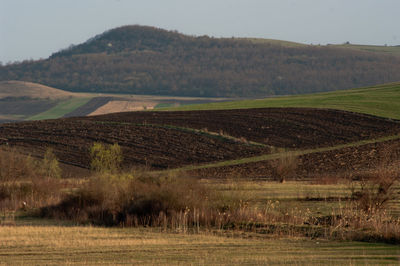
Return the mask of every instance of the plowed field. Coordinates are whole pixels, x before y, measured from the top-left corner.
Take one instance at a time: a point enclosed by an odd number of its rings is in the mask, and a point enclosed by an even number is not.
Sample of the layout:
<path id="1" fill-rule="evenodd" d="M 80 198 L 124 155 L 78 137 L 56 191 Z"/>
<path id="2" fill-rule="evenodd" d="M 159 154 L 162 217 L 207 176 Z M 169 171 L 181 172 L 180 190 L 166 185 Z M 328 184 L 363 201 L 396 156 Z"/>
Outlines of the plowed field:
<path id="1" fill-rule="evenodd" d="M 366 115 L 343 111 L 324 109 L 300 108 L 264 108 L 262 109 L 248 109 L 226 110 L 167 112 L 136 112 L 113 114 L 88 118 L 94 120 L 121 122 L 140 124 L 144 123 L 151 124 L 172 125 L 190 128 L 203 129 L 213 132 L 220 132 L 232 136 L 277 147 L 294 148 L 313 148 L 341 144 L 366 139 L 370 139 L 400 133 L 400 124 L 388 120 Z"/>
<path id="2" fill-rule="evenodd" d="M 226 160 L 250 156 L 265 153 L 267 149 L 257 146 L 244 144 L 217 137 L 209 137 L 199 134 L 161 127 L 153 126 L 130 125 L 82 121 L 75 119 L 60 119 L 47 121 L 27 122 L 12 124 L 5 124 L 0 127 L 0 143 L 23 148 L 26 152 L 39 156 L 44 153 L 47 147 L 52 147 L 61 162 L 86 168 L 89 167 L 89 150 L 94 142 L 117 143 L 122 147 L 126 166 L 133 165 L 146 166 L 157 169 L 171 168 L 191 164 Z"/>
<path id="3" fill-rule="evenodd" d="M 117 143 L 122 147 L 125 166 L 147 166 L 153 169 L 163 169 L 244 158 L 270 153 L 269 146 L 303 149 L 332 146 L 362 140 L 394 135 L 400 133 L 400 124 L 394 121 L 355 113 L 331 110 L 291 108 L 272 108 L 270 109 L 256 109 L 178 112 L 132 112 L 91 117 L 69 118 L 54 120 L 25 122 L 13 124 L 4 124 L 0 126 L 0 145 L 5 144 L 18 147 L 31 154 L 39 156 L 43 154 L 47 147 L 52 147 L 61 162 L 86 168 L 90 167 L 89 149 L 94 142 Z M 363 146 L 301 156 L 298 171 L 300 177 L 318 171 L 334 171 L 344 163 L 348 167 L 358 161 L 365 164 L 371 163 L 375 157 L 370 154 L 373 145 Z M 195 171 L 198 176 L 223 176 L 233 172 L 243 175 L 266 177 L 271 168 L 267 162 L 260 162 Z M 265 144 L 265 146 L 253 145 L 225 137 L 227 135 Z M 222 136 L 203 132 L 197 132 L 190 129 L 205 129 L 209 132 L 223 132 Z M 378 152 L 385 147 L 376 143 Z"/>
<path id="4" fill-rule="evenodd" d="M 296 170 L 291 179 L 299 179 L 320 178 L 333 176 L 340 177 L 345 177 L 349 174 L 356 176 L 381 167 L 386 167 L 395 164 L 400 164 L 400 140 L 393 140 L 385 142 L 370 144 L 354 147 L 349 147 L 331 151 L 310 153 L 305 155 L 298 156 L 296 160 Z M 193 170 L 189 172 L 191 175 L 203 178 L 219 178 L 223 179 L 228 178 L 245 177 L 251 179 L 272 179 L 276 178 L 274 170 L 277 164 L 277 160 L 270 160 L 243 164 L 203 169 Z"/>

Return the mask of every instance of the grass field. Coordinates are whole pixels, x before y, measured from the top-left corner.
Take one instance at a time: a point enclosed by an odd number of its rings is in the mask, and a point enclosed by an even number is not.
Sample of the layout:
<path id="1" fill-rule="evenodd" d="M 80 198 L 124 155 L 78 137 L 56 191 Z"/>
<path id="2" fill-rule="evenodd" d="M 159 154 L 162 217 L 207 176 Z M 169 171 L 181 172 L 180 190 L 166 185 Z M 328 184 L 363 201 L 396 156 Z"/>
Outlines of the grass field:
<path id="1" fill-rule="evenodd" d="M 372 87 L 339 91 L 305 95 L 278 97 L 255 100 L 250 100 L 227 102 L 196 105 L 185 106 L 174 108 L 170 108 L 167 110 L 199 110 L 222 109 L 254 108 L 277 107 L 304 107 L 327 108 L 338 109 L 368 114 L 395 119 L 400 119 L 400 83 L 388 84 Z"/>
<path id="2" fill-rule="evenodd" d="M 69 99 L 61 102 L 54 107 L 42 113 L 32 116 L 25 120 L 34 120 L 53 119 L 60 118 L 76 109 L 81 106 L 82 106 L 88 102 L 91 98 L 71 98 Z"/>
<path id="3" fill-rule="evenodd" d="M 220 233 L 214 234 L 208 233 L 192 235 L 188 234 L 161 233 L 154 229 L 127 228 L 121 229 L 113 229 L 86 227 L 20 226 L 22 227 L 0 227 L 0 260 L 2 264 L 34 264 L 38 265 L 81 264 L 97 265 L 102 264 L 161 264 L 165 265 L 178 264 L 194 264 L 233 265 L 248 264 L 255 265 L 272 263 L 277 264 L 303 265 L 308 264 L 324 265 L 387 264 L 398 264 L 400 257 L 400 246 L 354 242 L 344 242 L 313 240 L 298 238 L 290 238 L 273 239 L 257 236 L 250 233 L 236 235 Z"/>

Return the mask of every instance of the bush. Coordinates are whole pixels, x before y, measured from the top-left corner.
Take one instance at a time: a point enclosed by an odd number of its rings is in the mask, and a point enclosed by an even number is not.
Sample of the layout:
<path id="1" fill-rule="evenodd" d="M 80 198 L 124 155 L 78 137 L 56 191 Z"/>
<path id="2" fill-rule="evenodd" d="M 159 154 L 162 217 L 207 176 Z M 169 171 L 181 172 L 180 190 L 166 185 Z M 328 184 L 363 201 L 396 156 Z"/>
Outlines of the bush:
<path id="1" fill-rule="evenodd" d="M 278 149 L 278 152 L 282 153 L 282 156 L 276 161 L 273 173 L 276 180 L 282 183 L 283 182 L 287 179 L 289 178 L 293 178 L 295 176 L 297 167 L 298 167 L 298 161 L 297 157 L 295 153 L 290 151 L 286 151 Z"/>
<path id="2" fill-rule="evenodd" d="M 395 198 L 394 187 L 395 183 L 400 180 L 400 172 L 395 169 L 387 168 L 381 168 L 376 170 L 372 173 L 370 177 L 361 179 L 359 188 L 353 185 L 350 187 L 351 191 L 352 199 L 356 201 L 358 209 L 368 213 L 371 213 L 384 208 L 387 203 Z"/>
<path id="3" fill-rule="evenodd" d="M 184 224 L 187 228 L 196 225 L 208 225 L 222 224 L 221 217 L 227 215 L 224 211 L 227 205 L 215 191 L 210 189 L 196 179 L 172 176 L 163 177 L 144 174 L 138 177 L 134 177 L 128 174 L 120 175 L 102 174 L 89 180 L 89 182 L 76 192 L 65 197 L 59 204 L 47 207 L 41 209 L 40 216 L 45 217 L 64 219 L 70 219 L 80 223 L 89 223 L 105 225 L 141 226 L 160 226 L 176 228 Z"/>
<path id="4" fill-rule="evenodd" d="M 115 173 L 119 171 L 123 160 L 121 148 L 118 144 L 109 145 L 107 146 L 100 143 L 95 142 L 90 150 L 91 162 L 91 167 L 94 171 L 102 173 Z"/>
<path id="5" fill-rule="evenodd" d="M 30 156 L 23 155 L 14 148 L 4 148 L 0 149 L 0 210 L 16 210 L 21 207 L 23 203 L 30 208 L 41 207 L 53 202 L 57 202 L 63 194 L 61 190 L 65 185 L 63 181 L 58 179 L 61 175 L 61 171 L 56 158 L 51 149 L 47 150 L 43 160 L 38 160 L 34 159 Z"/>
<path id="6" fill-rule="evenodd" d="M 60 178 L 61 176 L 61 172 L 62 172 L 57 159 L 51 148 L 47 148 L 43 159 L 40 164 L 40 172 L 44 177 L 49 178 Z"/>
<path id="7" fill-rule="evenodd" d="M 14 181 L 26 178 L 34 177 L 38 175 L 37 167 L 32 157 L 20 154 L 13 148 L 0 148 L 0 181 Z"/>

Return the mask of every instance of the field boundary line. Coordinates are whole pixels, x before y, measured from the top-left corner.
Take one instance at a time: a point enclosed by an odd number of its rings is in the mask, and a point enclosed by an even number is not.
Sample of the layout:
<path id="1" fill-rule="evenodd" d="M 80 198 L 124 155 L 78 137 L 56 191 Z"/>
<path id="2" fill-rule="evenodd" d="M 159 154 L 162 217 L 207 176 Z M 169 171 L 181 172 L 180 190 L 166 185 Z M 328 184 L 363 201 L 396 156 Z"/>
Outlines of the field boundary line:
<path id="1" fill-rule="evenodd" d="M 240 143 L 244 145 L 247 145 L 263 147 L 272 147 L 265 144 L 244 139 L 225 134 L 226 132 L 221 133 L 200 129 L 170 125 L 165 124 L 165 125 L 160 124 L 142 123 L 119 122 L 105 121 L 95 121 L 95 123 L 107 124 L 126 125 L 131 125 L 149 127 L 154 127 L 168 129 L 176 130 L 205 136 L 212 138 L 220 139 L 233 142 Z"/>
<path id="2" fill-rule="evenodd" d="M 230 160 L 220 162 L 210 163 L 199 165 L 190 165 L 168 170 L 154 172 L 175 172 L 215 168 L 227 166 L 232 166 L 250 163 L 273 160 L 283 158 L 290 156 L 300 156 L 315 153 L 331 151 L 347 148 L 353 147 L 357 147 L 370 144 L 379 143 L 400 139 L 400 134 L 396 135 L 388 136 L 375 139 L 363 140 L 334 146 L 318 148 L 314 149 L 298 150 L 289 150 L 291 154 L 288 154 L 288 151 L 257 156 L 252 157 L 248 157 L 240 159 Z"/>

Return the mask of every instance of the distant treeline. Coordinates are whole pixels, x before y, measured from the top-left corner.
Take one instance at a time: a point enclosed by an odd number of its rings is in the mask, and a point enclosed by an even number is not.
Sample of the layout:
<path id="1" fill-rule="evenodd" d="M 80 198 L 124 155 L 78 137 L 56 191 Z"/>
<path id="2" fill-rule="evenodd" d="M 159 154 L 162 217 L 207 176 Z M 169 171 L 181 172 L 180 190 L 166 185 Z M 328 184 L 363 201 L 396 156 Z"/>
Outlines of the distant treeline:
<path id="1" fill-rule="evenodd" d="M 218 39 L 205 36 L 201 37 L 186 36 L 178 33 L 149 27 L 137 26 L 124 26 L 101 34 L 80 45 L 70 47 L 54 54 L 49 59 L 36 61 L 26 61 L 0 67 L 0 80 L 21 80 L 35 82 L 71 91 L 126 93 L 161 95 L 227 97 L 256 97 L 274 95 L 309 93 L 366 86 L 389 82 L 400 81 L 400 57 L 333 47 L 300 45 L 291 47 L 274 43 L 254 42 L 250 40 L 230 38 Z"/>

